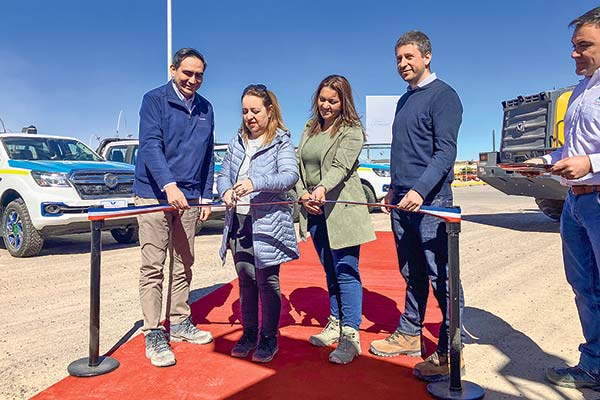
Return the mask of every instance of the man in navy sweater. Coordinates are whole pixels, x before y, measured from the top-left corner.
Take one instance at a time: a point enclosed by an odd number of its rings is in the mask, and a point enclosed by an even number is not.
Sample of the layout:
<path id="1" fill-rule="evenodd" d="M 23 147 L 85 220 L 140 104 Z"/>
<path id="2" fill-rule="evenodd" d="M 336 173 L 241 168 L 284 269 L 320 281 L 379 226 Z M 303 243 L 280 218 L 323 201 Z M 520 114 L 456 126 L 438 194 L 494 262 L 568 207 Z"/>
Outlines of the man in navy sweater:
<path id="1" fill-rule="evenodd" d="M 165 367 L 175 364 L 175 356 L 171 350 L 165 328 L 160 324 L 163 293 L 164 268 L 168 250 L 172 249 L 172 260 L 167 309 L 171 340 L 202 344 L 212 342 L 212 334 L 199 329 L 192 323 L 190 307 L 188 302 L 194 257 L 194 241 L 196 220 L 207 220 L 211 212 L 210 206 L 189 208 L 196 203 L 209 204 L 212 199 L 212 192 L 214 168 L 213 150 L 214 146 L 214 126 L 212 105 L 196 92 L 202 84 L 206 63 L 203 56 L 196 49 L 184 48 L 175 53 L 170 69 L 172 81 L 145 94 L 140 111 L 139 148 L 136 165 L 134 187 L 136 205 L 170 204 L 176 211 L 144 214 L 138 216 L 140 246 L 142 263 L 139 282 L 140 297 L 144 321 L 143 331 L 146 342 L 146 355 L 154 366 Z"/>
<path id="2" fill-rule="evenodd" d="M 447 379 L 449 374 L 448 258 L 447 237 L 443 221 L 435 217 L 414 213 L 423 205 L 451 207 L 453 203 L 451 185 L 456 154 L 457 137 L 462 118 L 462 107 L 459 97 L 451 87 L 431 73 L 431 42 L 423 32 L 411 31 L 401 35 L 396 44 L 397 69 L 400 75 L 409 85 L 407 92 L 398 101 L 392 130 L 391 165 L 391 188 L 382 202 L 400 206 L 391 210 L 392 223 L 400 269 L 407 284 L 405 308 L 396 331 L 387 338 L 373 341 L 370 347 L 372 353 L 385 357 L 401 355 L 422 356 L 421 332 L 426 309 L 430 281 L 443 316 L 437 351 L 415 367 L 413 372 L 418 378 L 428 381 L 437 381 Z"/>

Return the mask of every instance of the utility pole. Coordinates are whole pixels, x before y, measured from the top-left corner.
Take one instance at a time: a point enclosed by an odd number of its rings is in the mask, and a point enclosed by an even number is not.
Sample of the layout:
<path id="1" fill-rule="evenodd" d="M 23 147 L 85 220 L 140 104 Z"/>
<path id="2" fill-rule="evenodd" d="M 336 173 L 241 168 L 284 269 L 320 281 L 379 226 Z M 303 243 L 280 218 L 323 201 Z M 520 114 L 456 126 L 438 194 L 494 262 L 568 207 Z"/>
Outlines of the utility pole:
<path id="1" fill-rule="evenodd" d="M 170 67 L 172 60 L 172 11 L 171 0 L 167 0 L 167 81 L 170 80 Z"/>

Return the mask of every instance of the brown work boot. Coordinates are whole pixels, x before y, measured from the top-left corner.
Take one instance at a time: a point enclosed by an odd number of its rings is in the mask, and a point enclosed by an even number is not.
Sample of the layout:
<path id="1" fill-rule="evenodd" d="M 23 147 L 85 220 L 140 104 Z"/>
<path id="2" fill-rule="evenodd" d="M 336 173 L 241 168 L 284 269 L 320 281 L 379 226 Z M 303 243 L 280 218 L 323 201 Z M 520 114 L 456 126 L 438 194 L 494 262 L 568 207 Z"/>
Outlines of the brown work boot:
<path id="1" fill-rule="evenodd" d="M 413 374 L 418 378 L 424 381 L 433 382 L 448 380 L 450 372 L 449 358 L 447 354 L 441 354 L 436 351 L 428 357 L 422 362 L 416 364 L 413 370 Z M 460 356 L 460 363 L 461 375 L 465 373 L 465 365 L 463 355 L 461 351 Z"/>
<path id="2" fill-rule="evenodd" d="M 421 335 L 413 336 L 396 331 L 389 336 L 383 339 L 371 341 L 370 350 L 373 354 L 384 357 L 392 357 L 400 355 L 406 355 L 414 357 L 421 356 L 422 352 Z"/>

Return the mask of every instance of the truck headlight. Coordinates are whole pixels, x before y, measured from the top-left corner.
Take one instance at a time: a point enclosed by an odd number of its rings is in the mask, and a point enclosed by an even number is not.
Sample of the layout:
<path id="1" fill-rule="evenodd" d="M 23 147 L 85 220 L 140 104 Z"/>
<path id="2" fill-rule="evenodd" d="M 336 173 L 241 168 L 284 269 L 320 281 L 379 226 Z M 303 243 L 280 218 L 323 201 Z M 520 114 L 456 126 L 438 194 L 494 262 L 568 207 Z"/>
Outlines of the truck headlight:
<path id="1" fill-rule="evenodd" d="M 380 177 L 390 177 L 390 171 L 387 169 L 385 169 L 373 168 L 373 172 Z"/>
<path id="2" fill-rule="evenodd" d="M 31 175 L 37 184 L 44 187 L 70 187 L 69 182 L 66 174 L 62 173 L 47 172 L 39 171 L 31 171 Z"/>

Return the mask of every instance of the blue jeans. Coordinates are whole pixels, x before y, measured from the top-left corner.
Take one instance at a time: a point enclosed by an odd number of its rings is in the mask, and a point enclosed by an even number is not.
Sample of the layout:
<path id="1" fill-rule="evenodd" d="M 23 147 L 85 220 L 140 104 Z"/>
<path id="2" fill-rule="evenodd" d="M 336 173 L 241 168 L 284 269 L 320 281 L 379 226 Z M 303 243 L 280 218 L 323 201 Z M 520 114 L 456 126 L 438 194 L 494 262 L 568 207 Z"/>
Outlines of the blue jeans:
<path id="1" fill-rule="evenodd" d="M 341 326 L 349 326 L 358 330 L 361 323 L 362 313 L 362 285 L 358 268 L 360 246 L 354 246 L 335 250 L 330 247 L 326 223 L 324 215 L 314 215 L 308 214 L 308 228 L 315 248 L 325 271 L 330 305 L 330 314 L 341 321 Z"/>
<path id="2" fill-rule="evenodd" d="M 445 355 L 449 350 L 449 311 L 448 260 L 448 246 L 445 222 L 436 217 L 393 209 L 391 214 L 392 218 L 392 228 L 394 235 L 400 271 L 407 284 L 405 300 L 405 311 L 401 316 L 397 330 L 407 335 L 416 336 L 421 334 L 428 298 L 430 281 L 443 318 L 440 330 L 437 351 Z M 429 205 L 440 207 L 452 207 L 452 195 L 437 195 Z M 464 306 L 464 300 L 462 286 L 460 286 L 460 310 L 461 316 Z M 397 195 L 392 204 L 398 204 L 402 196 Z M 461 333 L 464 342 L 464 331 L 461 325 Z"/>
<path id="3" fill-rule="evenodd" d="M 563 255 L 566 277 L 575 294 L 575 302 L 577 307 L 585 341 L 579 348 L 581 354 L 579 364 L 581 368 L 596 374 L 600 373 L 600 193 L 593 193 L 576 196 L 569 191 L 562 214 L 560 228 L 563 247 Z"/>

